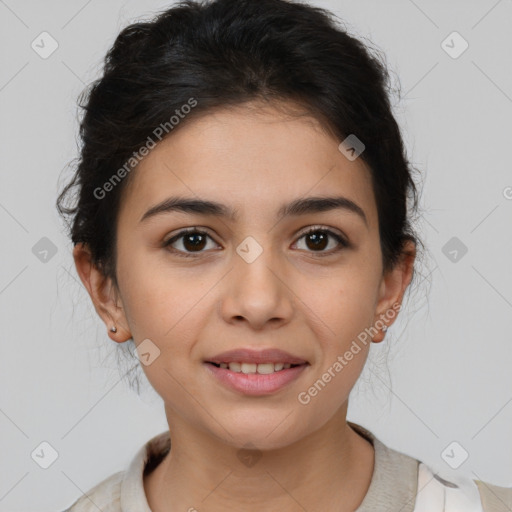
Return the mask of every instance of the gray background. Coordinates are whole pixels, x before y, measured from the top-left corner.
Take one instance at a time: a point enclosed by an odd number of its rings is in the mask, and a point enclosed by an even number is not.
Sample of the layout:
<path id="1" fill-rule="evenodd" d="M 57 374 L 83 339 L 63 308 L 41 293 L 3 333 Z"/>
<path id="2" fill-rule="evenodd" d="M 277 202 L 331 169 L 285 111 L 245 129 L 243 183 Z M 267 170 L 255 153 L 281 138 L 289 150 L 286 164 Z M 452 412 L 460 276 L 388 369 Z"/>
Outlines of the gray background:
<path id="1" fill-rule="evenodd" d="M 461 458 L 461 447 L 470 455 L 456 472 L 503 486 L 512 486 L 512 360 L 510 320 L 512 316 L 512 229 L 512 176 L 509 152 L 512 132 L 511 1 L 353 1 L 312 1 L 337 13 L 353 34 L 367 37 L 387 55 L 390 70 L 399 77 L 404 98 L 394 106 L 413 164 L 423 171 L 422 215 L 417 226 L 430 252 L 419 271 L 423 280 L 382 343 L 372 347 L 371 359 L 351 397 L 349 419 L 365 426 L 391 447 L 418 458 L 447 475 L 454 474 L 442 453 L 454 441 L 458 442 L 450 460 Z M 142 444 L 167 428 L 161 400 L 150 388 L 138 397 L 121 378 L 116 366 L 115 345 L 109 338 L 75 272 L 69 243 L 53 204 L 59 190 L 70 174 L 62 171 L 77 154 L 77 97 L 84 86 L 99 75 L 103 57 L 122 27 L 170 4 L 162 1 L 46 1 L 0 0 L 1 67 L 0 84 L 0 173 L 0 215 L 2 263 L 0 267 L 1 374 L 0 425 L 1 460 L 0 511 L 60 511 L 101 480 L 125 467 Z M 59 43 L 56 51 L 44 60 L 30 45 L 45 30 Z M 44 470 L 30 456 L 45 440 L 58 452 L 58 459 Z M 455 59 L 448 54 L 441 43 L 455 30 L 470 44 L 467 50 Z M 467 253 L 453 262 L 450 244 L 466 245 Z M 460 48 L 460 41 L 447 39 L 454 52 Z M 41 253 L 49 245 L 48 238 L 58 252 Z M 391 346 L 387 368 L 384 359 Z"/>

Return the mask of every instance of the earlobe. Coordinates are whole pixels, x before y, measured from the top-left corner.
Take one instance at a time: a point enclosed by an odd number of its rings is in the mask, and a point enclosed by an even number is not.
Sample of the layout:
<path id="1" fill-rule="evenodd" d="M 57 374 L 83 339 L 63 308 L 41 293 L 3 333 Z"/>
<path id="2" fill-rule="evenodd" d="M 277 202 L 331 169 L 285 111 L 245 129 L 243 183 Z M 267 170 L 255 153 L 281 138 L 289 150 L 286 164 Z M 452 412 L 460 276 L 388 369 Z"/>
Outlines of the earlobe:
<path id="1" fill-rule="evenodd" d="M 131 334 L 128 328 L 122 327 L 127 324 L 121 300 L 117 298 L 117 294 L 112 282 L 111 278 L 107 277 L 92 261 L 92 256 L 89 248 L 86 244 L 80 243 L 74 246 L 73 255 L 78 275 L 88 292 L 96 311 L 107 327 L 109 336 L 114 341 L 121 343 L 131 338 Z"/>
<path id="2" fill-rule="evenodd" d="M 380 324 L 385 323 L 384 327 L 379 329 L 379 333 L 374 337 L 373 341 L 377 343 L 383 340 L 387 330 L 394 322 L 397 316 L 402 303 L 405 292 L 412 278 L 415 256 L 415 242 L 409 241 L 405 245 L 402 255 L 402 259 L 396 266 L 383 277 L 379 292 L 379 297 L 376 316 L 374 320 L 374 324 L 378 322 Z"/>

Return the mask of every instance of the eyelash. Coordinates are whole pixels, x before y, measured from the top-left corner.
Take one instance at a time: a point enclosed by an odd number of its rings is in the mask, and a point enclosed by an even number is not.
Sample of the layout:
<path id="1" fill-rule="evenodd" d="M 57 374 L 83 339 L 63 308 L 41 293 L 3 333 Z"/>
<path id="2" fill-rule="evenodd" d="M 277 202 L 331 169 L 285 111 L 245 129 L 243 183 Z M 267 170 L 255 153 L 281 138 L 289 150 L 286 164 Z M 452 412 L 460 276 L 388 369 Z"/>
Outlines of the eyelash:
<path id="1" fill-rule="evenodd" d="M 301 234 L 297 240 L 299 240 L 312 233 L 320 232 L 329 235 L 336 240 L 342 246 L 330 251 L 308 251 L 316 255 L 314 256 L 322 257 L 331 255 L 338 252 L 343 249 L 351 247 L 351 244 L 345 240 L 342 236 L 326 228 L 318 226 L 314 226 L 307 231 Z M 205 235 L 212 239 L 212 238 L 208 233 L 197 228 L 188 228 L 181 231 L 171 238 L 163 242 L 162 246 L 166 248 L 176 241 L 191 233 Z M 171 251 L 180 257 L 195 257 L 205 251 L 190 252 L 186 252 L 172 248 Z"/>

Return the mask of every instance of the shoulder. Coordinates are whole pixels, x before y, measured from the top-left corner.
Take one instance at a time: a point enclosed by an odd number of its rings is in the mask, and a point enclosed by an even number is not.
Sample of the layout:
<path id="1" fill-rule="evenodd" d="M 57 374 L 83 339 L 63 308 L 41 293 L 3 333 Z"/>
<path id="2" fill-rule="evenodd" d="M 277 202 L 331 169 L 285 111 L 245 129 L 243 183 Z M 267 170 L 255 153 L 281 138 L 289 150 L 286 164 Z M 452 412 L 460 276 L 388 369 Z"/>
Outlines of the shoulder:
<path id="1" fill-rule="evenodd" d="M 474 480 L 479 490 L 484 508 L 484 511 L 497 512 L 508 512 L 512 511 L 512 487 L 502 487 L 478 480 Z"/>
<path id="2" fill-rule="evenodd" d="M 414 512 L 429 512 L 433 510 L 443 510 L 447 512 L 455 512 L 463 510 L 467 512 L 512 512 L 512 489 L 498 486 L 464 476 L 442 475 L 438 472 L 435 472 L 428 466 L 420 461 L 418 477 L 418 492 Z"/>
<path id="3" fill-rule="evenodd" d="M 121 492 L 121 485 L 126 471 L 121 471 L 112 475 L 93 487 L 77 500 L 68 508 L 63 512 L 96 512 L 100 510 L 103 512 L 121 512 L 121 506 L 120 502 Z"/>
<path id="4" fill-rule="evenodd" d="M 392 510 L 400 510 L 408 512 L 512 512 L 512 487 L 502 487 L 454 473 L 448 473 L 441 469 L 428 465 L 417 459 L 389 447 L 380 441 L 372 432 L 357 424 L 349 421 L 350 426 L 374 445 L 376 468 L 366 497 L 358 511 L 382 510 L 383 496 L 394 505 L 400 503 L 400 507 L 395 506 Z"/>
<path id="5" fill-rule="evenodd" d="M 116 472 L 87 491 L 68 508 L 63 512 L 121 512 L 128 510 L 133 510 L 139 512 L 151 512 L 146 497 L 144 487 L 144 474 L 154 468 L 170 450 L 170 432 L 166 431 L 155 436 L 139 448 L 126 470 Z"/>

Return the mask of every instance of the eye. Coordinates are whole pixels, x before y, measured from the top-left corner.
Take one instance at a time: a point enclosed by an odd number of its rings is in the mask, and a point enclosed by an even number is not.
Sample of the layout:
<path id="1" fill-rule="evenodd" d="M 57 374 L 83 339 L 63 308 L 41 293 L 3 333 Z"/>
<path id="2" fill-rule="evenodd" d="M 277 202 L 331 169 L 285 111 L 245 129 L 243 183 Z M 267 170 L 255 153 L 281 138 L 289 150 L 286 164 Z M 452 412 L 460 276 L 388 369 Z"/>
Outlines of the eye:
<path id="1" fill-rule="evenodd" d="M 339 234 L 329 229 L 318 226 L 314 226 L 300 236 L 298 240 L 305 239 L 307 248 L 312 250 L 308 252 L 320 253 L 317 256 L 326 256 L 337 252 L 345 248 L 350 247 L 350 244 Z M 201 254 L 206 247 L 208 239 L 213 240 L 208 233 L 197 228 L 189 228 L 181 231 L 169 239 L 163 242 L 163 247 L 172 247 L 170 251 L 181 257 L 195 257 L 194 253 Z M 329 251 L 324 250 L 329 244 L 329 239 L 333 240 L 337 242 L 337 247 L 334 243 L 334 249 Z M 182 248 L 177 248 L 172 246 L 178 242 L 181 244 Z"/>
<path id="2" fill-rule="evenodd" d="M 205 231 L 198 230 L 197 228 L 188 228 L 190 229 L 183 230 L 171 238 L 163 242 L 163 247 L 167 247 L 172 246 L 175 242 L 179 241 L 184 249 L 180 249 L 172 248 L 172 252 L 176 253 L 178 256 L 189 257 L 193 257 L 195 253 L 201 253 L 205 247 L 207 239 L 213 240 Z"/>
<path id="3" fill-rule="evenodd" d="M 337 252 L 345 248 L 350 247 L 350 244 L 339 234 L 328 229 L 317 226 L 314 226 L 300 236 L 299 241 L 305 239 L 307 247 L 314 250 L 312 252 L 321 253 L 317 256 L 326 256 Z M 334 239 L 337 243 L 337 247 L 334 243 L 334 250 L 327 251 L 323 250 L 329 245 L 329 239 Z"/>

